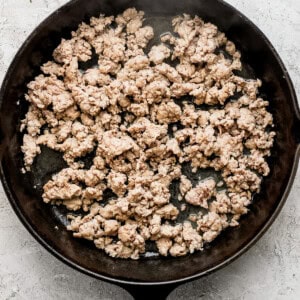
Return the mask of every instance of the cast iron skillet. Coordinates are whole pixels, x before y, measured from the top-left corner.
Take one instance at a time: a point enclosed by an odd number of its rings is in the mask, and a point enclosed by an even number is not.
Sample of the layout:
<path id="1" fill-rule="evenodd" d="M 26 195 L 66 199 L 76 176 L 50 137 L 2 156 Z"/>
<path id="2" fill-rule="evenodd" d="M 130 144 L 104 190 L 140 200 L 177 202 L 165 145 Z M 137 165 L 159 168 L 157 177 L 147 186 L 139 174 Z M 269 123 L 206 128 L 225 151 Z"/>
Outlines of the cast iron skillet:
<path id="1" fill-rule="evenodd" d="M 5 77 L 0 94 L 0 169 L 2 182 L 11 205 L 26 228 L 43 246 L 59 259 L 78 270 L 102 280 L 109 281 L 125 288 L 137 298 L 165 298 L 172 289 L 182 282 L 201 277 L 226 265 L 238 257 L 257 241 L 276 218 L 288 195 L 295 175 L 299 156 L 299 124 L 300 116 L 295 93 L 289 76 L 285 67 L 271 44 L 258 28 L 244 16 L 234 8 L 220 0 L 209 1 L 203 0 L 162 0 L 158 1 L 150 0 L 73 0 L 56 11 L 34 30 L 18 52 Z M 277 135 L 272 157 L 270 158 L 271 174 L 263 181 L 262 190 L 255 197 L 249 214 L 243 218 L 238 228 L 227 230 L 204 251 L 180 258 L 145 258 L 139 261 L 112 259 L 85 241 L 74 239 L 64 226 L 64 215 L 60 209 L 46 205 L 41 200 L 41 188 L 43 183 L 65 165 L 57 153 L 44 149 L 42 153 L 36 160 L 32 174 L 21 175 L 22 157 L 20 151 L 21 137 L 18 132 L 20 120 L 28 108 L 23 100 L 27 84 L 39 71 L 39 66 L 51 58 L 51 53 L 60 41 L 60 37 L 69 37 L 69 34 L 81 21 L 100 14 L 115 15 L 129 7 L 145 10 L 148 21 L 159 31 L 168 29 L 170 17 L 183 13 L 195 14 L 218 25 L 237 46 L 242 51 L 244 67 L 243 76 L 256 77 L 263 79 L 262 96 L 270 100 L 270 109 L 274 116 Z"/>

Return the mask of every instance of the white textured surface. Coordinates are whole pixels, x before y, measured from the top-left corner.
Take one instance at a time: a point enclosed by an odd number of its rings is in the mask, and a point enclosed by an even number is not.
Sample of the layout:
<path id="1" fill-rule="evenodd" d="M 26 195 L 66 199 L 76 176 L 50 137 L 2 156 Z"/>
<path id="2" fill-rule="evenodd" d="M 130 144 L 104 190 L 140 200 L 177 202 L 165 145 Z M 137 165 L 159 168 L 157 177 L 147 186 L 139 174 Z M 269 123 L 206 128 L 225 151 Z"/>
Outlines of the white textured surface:
<path id="1" fill-rule="evenodd" d="M 168 299 L 286 299 L 291 300 L 300 298 L 300 172 L 298 172 L 295 183 L 288 200 L 282 212 L 272 227 L 254 247 L 239 259 L 224 269 L 205 278 L 181 286 L 170 295 Z M 129 295 L 121 289 L 81 274 L 65 265 L 53 257 L 35 241 L 23 227 L 11 209 L 1 186 L 0 191 L 0 299 L 42 299 L 46 300 L 59 299 L 131 299 Z M 300 0 L 230 0 L 229 2 L 238 8 L 259 26 L 269 38 L 281 56 L 288 69 L 293 80 L 300 100 Z M 0 0 L 0 83 L 13 57 L 13 56 L 34 27 L 54 10 L 68 1 L 64 0 Z"/>

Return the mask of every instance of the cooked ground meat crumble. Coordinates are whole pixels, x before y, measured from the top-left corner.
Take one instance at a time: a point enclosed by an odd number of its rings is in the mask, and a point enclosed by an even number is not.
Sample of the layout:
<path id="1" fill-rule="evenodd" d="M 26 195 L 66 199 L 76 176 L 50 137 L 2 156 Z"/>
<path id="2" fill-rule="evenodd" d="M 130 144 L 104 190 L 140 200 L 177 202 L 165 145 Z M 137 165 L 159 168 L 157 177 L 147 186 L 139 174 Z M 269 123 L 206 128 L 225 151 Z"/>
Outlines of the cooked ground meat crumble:
<path id="1" fill-rule="evenodd" d="M 228 226 L 237 226 L 240 216 L 247 213 L 247 208 L 254 193 L 259 192 L 262 176 L 269 175 L 269 167 L 266 161 L 272 147 L 275 133 L 269 129 L 273 126 L 273 117 L 267 110 L 268 102 L 258 97 L 258 90 L 262 81 L 245 79 L 234 74 L 242 68 L 240 52 L 214 24 L 204 22 L 200 18 L 187 15 L 175 17 L 172 22 L 174 33 L 167 33 L 161 36 L 161 44 L 155 45 L 146 53 L 148 42 L 155 36 L 151 26 L 143 26 L 144 12 L 131 8 L 116 17 L 102 15 L 98 18 L 92 17 L 89 24 L 81 23 L 69 40 L 63 39 L 53 53 L 54 60 L 46 63 L 41 67 L 42 73 L 29 83 L 26 98 L 30 103 L 29 111 L 22 122 L 21 131 L 25 131 L 22 148 L 25 168 L 29 172 L 34 159 L 41 151 L 40 146 L 44 145 L 62 153 L 68 167 L 56 174 L 44 186 L 43 200 L 47 203 L 64 206 L 71 211 L 85 211 L 79 216 L 69 214 L 70 223 L 67 228 L 77 237 L 93 241 L 96 247 L 113 257 L 138 259 L 146 250 L 146 241 L 154 241 L 161 256 L 180 256 L 203 249 L 203 244 L 211 242 Z M 189 164 L 193 173 L 209 168 L 221 173 L 222 180 L 210 177 L 194 182 L 183 170 L 183 164 Z M 172 203 L 170 187 L 174 181 L 179 182 L 179 208 Z M 190 205 L 198 209 L 198 214 L 191 214 L 182 222 L 176 222 L 178 215 Z M 80 63 L 90 61 L 94 52 L 98 57 L 98 65 L 83 71 L 79 68 Z M 95 150 L 92 166 L 87 170 L 79 159 Z M 109 189 L 116 196 L 105 202 L 104 193 Z"/>

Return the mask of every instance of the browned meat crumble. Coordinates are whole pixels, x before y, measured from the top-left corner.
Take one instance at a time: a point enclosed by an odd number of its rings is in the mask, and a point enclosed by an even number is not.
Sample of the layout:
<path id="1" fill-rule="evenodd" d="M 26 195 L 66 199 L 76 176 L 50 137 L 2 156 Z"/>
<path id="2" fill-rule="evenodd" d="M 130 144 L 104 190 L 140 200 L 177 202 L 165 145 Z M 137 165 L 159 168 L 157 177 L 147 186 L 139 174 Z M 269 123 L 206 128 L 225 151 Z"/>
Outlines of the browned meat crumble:
<path id="1" fill-rule="evenodd" d="M 236 75 L 234 71 L 241 70 L 241 55 L 232 42 L 213 24 L 204 22 L 200 18 L 187 15 L 175 17 L 172 22 L 174 32 L 162 35 L 160 45 L 154 45 L 147 54 L 144 49 L 155 34 L 150 26 L 143 26 L 144 12 L 131 8 L 116 17 L 102 15 L 98 18 L 92 17 L 89 24 L 81 23 L 69 40 L 63 39 L 53 53 L 53 59 L 41 67 L 42 73 L 29 83 L 26 99 L 31 104 L 20 129 L 25 131 L 22 149 L 26 171 L 30 171 L 34 159 L 41 151 L 40 146 L 44 145 L 61 153 L 69 166 L 52 177 L 44 186 L 43 200 L 47 203 L 64 206 L 71 211 L 83 210 L 87 214 L 75 217 L 69 214 L 70 224 L 68 228 L 77 237 L 93 241 L 96 247 L 114 257 L 138 259 L 145 251 L 146 241 L 154 241 L 161 255 L 181 256 L 202 249 L 205 242 L 212 242 L 227 226 L 237 226 L 240 216 L 246 213 L 253 194 L 259 192 L 262 176 L 269 175 L 269 167 L 266 161 L 273 143 L 275 132 L 266 129 L 273 127 L 273 117 L 267 110 L 268 102 L 257 96 L 261 81 L 245 79 Z M 211 177 L 200 180 L 196 184 L 183 171 L 182 164 L 189 164 L 194 172 L 210 168 L 221 174 L 221 182 Z M 179 208 L 171 202 L 170 187 L 174 181 L 179 182 Z M 198 214 L 190 214 L 184 222 L 175 222 L 181 211 L 185 211 L 189 205 L 198 209 Z M 82 71 L 78 64 L 91 60 L 94 51 L 98 56 L 98 66 Z M 87 170 L 79 159 L 96 149 L 96 153 L 91 167 Z M 116 196 L 107 203 L 102 204 L 104 193 L 109 188 Z M 170 59 L 179 63 L 170 65 Z M 234 95 L 240 95 L 232 101 Z"/>

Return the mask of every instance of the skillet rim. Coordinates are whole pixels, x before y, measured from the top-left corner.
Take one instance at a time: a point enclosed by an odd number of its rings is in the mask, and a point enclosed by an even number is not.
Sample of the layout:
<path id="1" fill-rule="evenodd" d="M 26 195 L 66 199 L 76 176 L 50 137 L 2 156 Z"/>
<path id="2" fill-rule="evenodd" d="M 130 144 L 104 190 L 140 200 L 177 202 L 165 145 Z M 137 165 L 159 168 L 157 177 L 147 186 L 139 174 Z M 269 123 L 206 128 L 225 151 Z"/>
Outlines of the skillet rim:
<path id="1" fill-rule="evenodd" d="M 293 165 L 286 187 L 277 207 L 263 226 L 254 237 L 237 252 L 220 263 L 209 269 L 189 276 L 174 280 L 164 281 L 143 282 L 130 280 L 124 280 L 99 274 L 81 266 L 67 258 L 56 250 L 34 230 L 30 223 L 22 213 L 15 201 L 7 182 L 3 169 L 2 160 L 1 141 L 0 148 L 0 178 L 6 195 L 11 206 L 21 222 L 30 234 L 50 253 L 62 262 L 76 270 L 97 279 L 116 284 L 123 287 L 127 285 L 134 286 L 162 286 L 174 284 L 179 284 L 203 277 L 225 267 L 238 258 L 248 250 L 261 238 L 274 222 L 282 209 L 288 197 L 293 184 L 298 167 L 300 155 L 300 145 L 297 141 L 297 147 L 295 153 Z M 289 91 L 291 95 L 295 116 L 298 122 L 300 122 L 300 112 L 296 92 L 288 71 L 278 53 L 270 41 L 262 31 L 247 17 L 232 5 L 222 0 L 215 0 L 231 10 L 253 29 L 256 35 L 261 37 L 267 45 L 285 75 L 285 80 L 288 86 Z M 4 91 L 7 87 L 7 80 L 13 75 L 12 70 L 17 66 L 17 58 L 21 55 L 23 50 L 31 41 L 40 27 L 53 19 L 63 10 L 81 0 L 71 0 L 58 8 L 35 27 L 35 28 L 23 43 L 15 55 L 4 77 L 0 90 L 0 104 L 3 101 Z"/>

